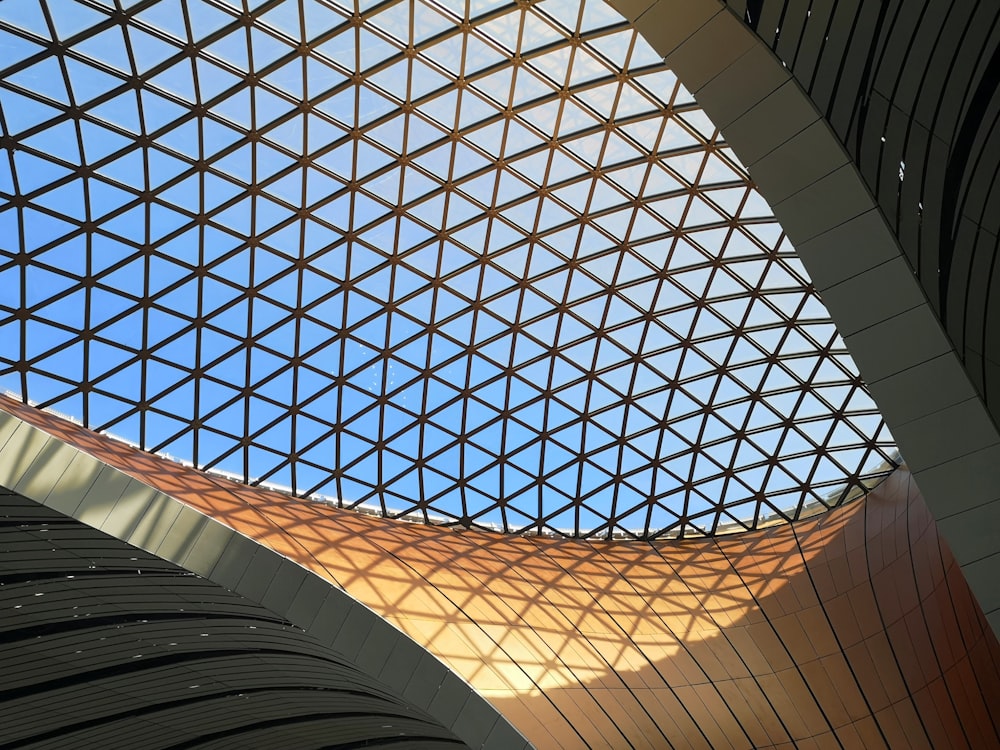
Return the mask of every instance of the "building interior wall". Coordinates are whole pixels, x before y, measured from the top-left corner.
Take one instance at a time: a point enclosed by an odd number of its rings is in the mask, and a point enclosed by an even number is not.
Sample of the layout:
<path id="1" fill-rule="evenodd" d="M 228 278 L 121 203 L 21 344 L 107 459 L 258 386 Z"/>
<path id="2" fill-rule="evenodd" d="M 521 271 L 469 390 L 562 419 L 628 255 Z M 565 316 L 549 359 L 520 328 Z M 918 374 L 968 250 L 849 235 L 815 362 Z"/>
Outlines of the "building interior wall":
<path id="1" fill-rule="evenodd" d="M 139 451 L 5 398 L 2 409 L 40 430 L 241 533 L 338 586 L 426 648 L 481 694 L 538 748 L 607 747 L 890 747 L 988 747 L 1000 742 L 1000 647 L 908 473 L 900 469 L 866 500 L 800 523 L 713 539 L 630 543 L 505 536 L 416 525 L 345 511 L 230 482 Z M 150 542 L 159 555 L 183 560 L 191 550 L 159 540 L 191 538 L 190 522 L 179 516 Z M 20 461 L 24 477 L 45 471 L 48 452 L 15 453 L 9 429 L 0 461 Z M 45 504 L 45 491 L 21 479 L 18 491 Z M 346 660 L 358 658 L 363 639 L 340 654 Z M 109 498 L 101 514 L 113 518 L 117 501 Z"/>
<path id="2" fill-rule="evenodd" d="M 414 750 L 467 747 L 454 734 L 373 677 L 364 674 L 272 610 L 57 511 L 5 489 L 0 491 L 0 662 L 5 680 L 0 691 L 0 746 L 11 748 L 185 748 L 308 749 L 366 742 L 376 746 L 405 739 Z"/>

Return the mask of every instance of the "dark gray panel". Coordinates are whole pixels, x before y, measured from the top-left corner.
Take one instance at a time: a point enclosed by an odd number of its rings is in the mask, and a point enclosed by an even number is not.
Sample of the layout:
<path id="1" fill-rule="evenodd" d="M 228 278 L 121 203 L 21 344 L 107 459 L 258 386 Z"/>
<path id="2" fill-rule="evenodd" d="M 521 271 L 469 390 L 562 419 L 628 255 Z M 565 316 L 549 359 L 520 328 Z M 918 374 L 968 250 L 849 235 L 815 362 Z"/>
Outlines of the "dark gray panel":
<path id="1" fill-rule="evenodd" d="M 808 0 L 787 0 L 783 13 L 783 18 L 775 51 L 776 55 L 791 69 L 796 70 L 797 64 L 797 54 L 805 28 L 809 20 L 809 6 L 813 4 Z"/>
<path id="2" fill-rule="evenodd" d="M 815 77 L 817 68 L 821 63 L 821 56 L 823 49 L 823 44 L 836 4 L 830 3 L 814 3 L 815 7 L 811 11 L 807 19 L 801 34 L 801 44 L 792 70 L 797 79 L 804 88 L 808 89 Z"/>
<path id="3" fill-rule="evenodd" d="M 840 80 L 829 110 L 829 121 L 848 148 L 854 147 L 849 135 L 849 129 L 854 127 L 861 115 L 861 110 L 866 99 L 866 78 L 869 74 L 869 65 L 872 58 L 872 46 L 881 16 L 881 3 L 862 3 L 855 19 L 848 46 L 844 51 L 844 59 L 841 64 Z"/>
<path id="4" fill-rule="evenodd" d="M 228 590 L 14 494 L 0 493 L 0 662 L 5 679 L 0 688 L 1 739 L 26 748 L 60 747 L 116 749 L 214 746 L 322 748 L 350 742 L 377 748 L 382 740 L 412 737 L 412 748 L 464 748 L 453 733 L 376 680 L 366 676 L 298 628 L 264 608 Z M 383 662 L 398 634 L 383 623 L 388 640 L 371 643 L 374 653 L 384 647 Z"/>
<path id="5" fill-rule="evenodd" d="M 830 116 L 837 99 L 843 95 L 850 103 L 856 99 L 856 90 L 840 91 L 842 69 L 846 67 L 856 67 L 859 73 L 863 69 L 864 59 L 845 54 L 852 42 L 852 31 L 859 8 L 852 3 L 836 3 L 828 32 L 823 43 L 821 61 L 810 84 L 809 92 L 819 109 L 827 115 L 828 120 L 842 140 L 845 136 L 849 117 L 845 118 L 843 122 L 834 121 Z"/>

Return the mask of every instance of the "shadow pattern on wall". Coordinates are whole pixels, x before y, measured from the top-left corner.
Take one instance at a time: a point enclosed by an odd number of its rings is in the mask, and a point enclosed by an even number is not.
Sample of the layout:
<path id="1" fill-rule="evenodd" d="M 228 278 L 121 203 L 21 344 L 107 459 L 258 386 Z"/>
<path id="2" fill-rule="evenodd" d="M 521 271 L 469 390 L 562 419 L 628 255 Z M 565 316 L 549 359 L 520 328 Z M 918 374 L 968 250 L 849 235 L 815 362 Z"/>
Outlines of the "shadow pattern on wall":
<path id="1" fill-rule="evenodd" d="M 716 539 L 649 543 L 585 543 L 578 540 L 505 536 L 422 526 L 357 514 L 231 483 L 147 454 L 4 398 L 2 409 L 251 538 L 341 587 L 440 658 L 498 708 L 539 748 L 987 747 L 1000 745 L 1000 648 L 907 472 L 900 469 L 865 501 L 799 524 Z M 203 528 L 182 551 L 174 544 L 169 555 L 181 560 L 208 540 Z M 105 513 L 113 518 L 117 507 L 111 498 Z"/>

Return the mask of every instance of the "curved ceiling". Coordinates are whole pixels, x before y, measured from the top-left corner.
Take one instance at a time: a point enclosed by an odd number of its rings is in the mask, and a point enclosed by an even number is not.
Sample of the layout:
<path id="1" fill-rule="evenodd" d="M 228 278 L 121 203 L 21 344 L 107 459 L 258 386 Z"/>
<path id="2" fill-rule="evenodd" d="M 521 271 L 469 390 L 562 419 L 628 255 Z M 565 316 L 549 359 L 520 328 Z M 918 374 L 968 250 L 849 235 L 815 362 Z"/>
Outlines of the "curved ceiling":
<path id="1" fill-rule="evenodd" d="M 138 443 L 240 479 L 417 520 L 575 535 L 690 535 L 745 528 L 835 505 L 887 472 L 893 444 L 833 325 L 788 242 L 719 133 L 649 47 L 603 2 L 377 3 L 172 1 L 111 4 L 81 0 L 70 3 L 5 2 L 0 8 L 0 43 L 7 52 L 0 89 L 3 159 L 0 164 L 0 284 L 16 292 L 0 301 L 0 385 Z"/>
<path id="2" fill-rule="evenodd" d="M 144 748 L 264 748 L 285 747 L 343 750 L 360 747 L 406 747 L 427 750 L 467 748 L 466 744 L 431 716 L 309 634 L 268 609 L 213 582 L 13 492 L 0 489 L 0 547 L 18 552 L 17 561 L 0 570 L 0 630 L 5 678 L 0 700 L 4 746 L 39 749 L 71 747 Z"/>

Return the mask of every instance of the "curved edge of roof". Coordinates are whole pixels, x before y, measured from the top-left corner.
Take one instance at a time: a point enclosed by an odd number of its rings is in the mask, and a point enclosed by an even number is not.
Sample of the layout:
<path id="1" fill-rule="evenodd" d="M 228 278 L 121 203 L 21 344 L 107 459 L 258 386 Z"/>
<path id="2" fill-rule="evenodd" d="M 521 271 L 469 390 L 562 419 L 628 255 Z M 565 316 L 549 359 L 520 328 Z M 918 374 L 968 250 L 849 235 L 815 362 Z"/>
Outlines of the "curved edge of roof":
<path id="1" fill-rule="evenodd" d="M 0 486 L 183 568 L 264 607 L 312 636 L 351 666 L 430 715 L 470 747 L 519 750 L 533 747 L 512 724 L 460 677 L 427 650 L 342 589 L 291 560 L 175 498 L 150 487 L 117 468 L 15 416 L 0 409 Z M 372 645 L 378 649 L 378 658 L 372 658 Z"/>
<path id="2" fill-rule="evenodd" d="M 987 556 L 1000 569 L 997 543 L 981 539 L 984 521 L 968 511 L 981 508 L 1000 497 L 1000 433 L 914 274 L 895 235 L 855 165 L 826 120 L 792 74 L 732 10 L 718 0 L 606 0 L 628 18 L 673 70 L 724 134 L 797 249 L 925 497 L 995 631 L 1000 635 L 1000 609 L 996 607 L 995 574 L 969 568 Z"/>

